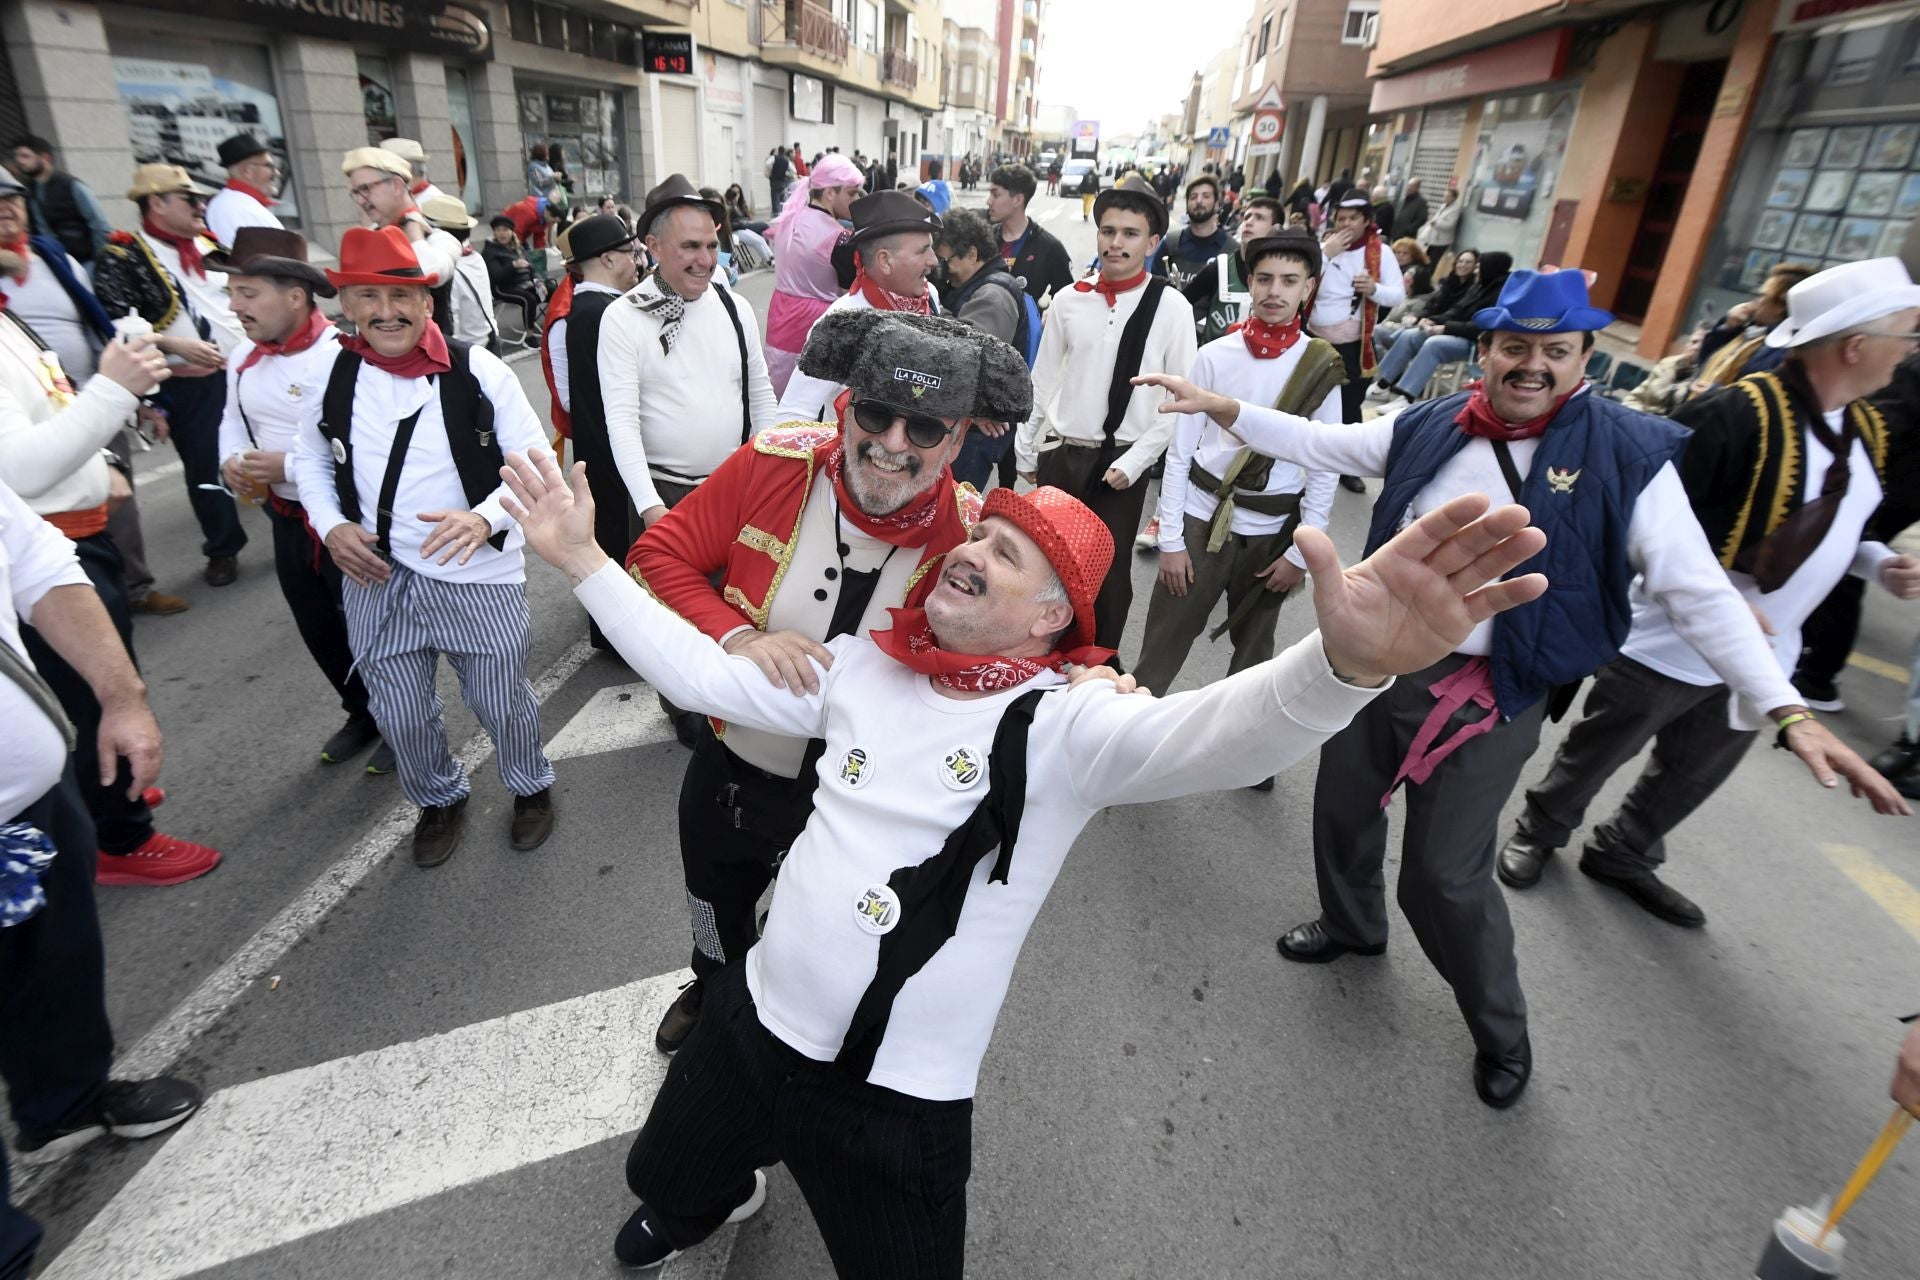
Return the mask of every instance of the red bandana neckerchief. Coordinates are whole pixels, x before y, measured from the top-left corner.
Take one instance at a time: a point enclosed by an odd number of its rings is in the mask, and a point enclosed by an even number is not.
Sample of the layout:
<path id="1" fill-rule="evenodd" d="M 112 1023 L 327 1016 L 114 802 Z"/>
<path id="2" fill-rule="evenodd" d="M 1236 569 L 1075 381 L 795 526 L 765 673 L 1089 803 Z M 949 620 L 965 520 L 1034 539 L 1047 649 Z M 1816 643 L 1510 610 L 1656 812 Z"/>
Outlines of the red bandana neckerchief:
<path id="1" fill-rule="evenodd" d="M 900 509 L 883 516 L 875 517 L 863 511 L 850 494 L 844 478 L 844 458 L 846 446 L 845 404 L 840 403 L 842 445 L 827 456 L 823 467 L 833 485 L 840 514 L 852 525 L 868 535 L 896 547 L 917 549 L 925 546 L 938 514 L 940 494 L 951 491 L 951 480 L 944 475 L 919 496 Z M 842 402 L 850 397 L 843 393 Z"/>
<path id="2" fill-rule="evenodd" d="M 373 349 L 364 336 L 358 334 L 340 339 L 341 349 L 357 353 L 367 362 L 397 377 L 415 378 L 449 372 L 452 367 L 446 339 L 437 325 L 428 320 L 424 322 L 422 338 L 415 347 L 399 357 L 385 356 Z"/>
<path id="3" fill-rule="evenodd" d="M 1015 688 L 1045 671 L 1058 671 L 1070 664 L 1093 665 L 1110 660 L 1114 651 L 1089 647 L 1066 652 L 1055 650 L 1037 658 L 956 654 L 941 650 L 924 609 L 893 608 L 888 610 L 893 625 L 888 629 L 869 632 L 872 639 L 881 650 L 911 670 L 927 676 L 944 687 L 959 692 L 995 692 Z"/>
<path id="4" fill-rule="evenodd" d="M 901 312 L 927 315 L 931 312 L 930 296 L 925 293 L 916 298 L 898 294 L 884 288 L 865 273 L 864 266 L 859 266 L 849 292 L 862 294 L 875 310 Z"/>
<path id="5" fill-rule="evenodd" d="M 1148 273 L 1143 269 L 1133 277 L 1116 284 L 1108 281 L 1103 274 L 1076 283 L 1074 287 L 1077 292 L 1094 292 L 1100 294 L 1106 301 L 1110 310 L 1116 306 L 1118 295 L 1138 288 L 1146 283 Z"/>
<path id="6" fill-rule="evenodd" d="M 1297 313 L 1289 322 L 1274 326 L 1253 316 L 1230 327 L 1227 332 L 1240 332 L 1249 350 L 1256 359 L 1264 360 L 1277 358 L 1292 346 L 1301 337 L 1302 325 L 1300 317 Z"/>
<path id="7" fill-rule="evenodd" d="M 181 237 L 160 228 L 148 217 L 143 217 L 142 228 L 149 237 L 176 248 L 183 268 L 205 280 L 206 272 L 202 263 L 202 254 L 195 236 Z"/>
<path id="8" fill-rule="evenodd" d="M 245 358 L 236 372 L 236 376 L 266 357 L 296 354 L 311 348 L 331 327 L 331 321 L 316 307 L 311 309 L 306 325 L 280 342 L 258 342 Z"/>
<path id="9" fill-rule="evenodd" d="M 1461 426 L 1467 435 L 1505 441 L 1515 441 L 1534 438 L 1543 434 L 1551 421 L 1572 396 L 1588 385 L 1583 377 L 1573 390 L 1558 398 L 1548 412 L 1534 419 L 1519 423 L 1509 423 L 1495 414 L 1483 381 L 1472 384 L 1472 395 L 1453 420 L 1455 424 Z"/>
<path id="10" fill-rule="evenodd" d="M 431 184 L 427 179 L 421 178 L 410 185 L 409 190 L 411 195 L 418 196 L 422 194 Z"/>
<path id="11" fill-rule="evenodd" d="M 13 253 L 21 260 L 18 274 L 10 278 L 23 283 L 28 279 L 33 255 L 33 251 L 29 242 L 28 232 L 23 231 L 17 240 L 11 243 L 0 243 L 0 250 Z M 0 291 L 0 309 L 4 309 L 8 302 L 8 297 L 4 291 Z"/>
<path id="12" fill-rule="evenodd" d="M 262 206 L 270 209 L 275 205 L 276 201 L 261 190 L 242 180 L 229 178 L 225 185 L 228 189 L 236 191 L 254 198 Z"/>

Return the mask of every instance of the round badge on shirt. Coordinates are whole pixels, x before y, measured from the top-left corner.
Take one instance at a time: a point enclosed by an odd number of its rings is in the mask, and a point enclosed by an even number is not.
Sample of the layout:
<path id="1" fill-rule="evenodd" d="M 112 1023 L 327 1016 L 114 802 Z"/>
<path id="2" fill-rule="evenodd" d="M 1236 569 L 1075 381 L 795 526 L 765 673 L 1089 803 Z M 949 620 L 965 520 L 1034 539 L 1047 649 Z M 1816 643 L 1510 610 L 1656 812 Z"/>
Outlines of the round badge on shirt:
<path id="1" fill-rule="evenodd" d="M 898 923 L 900 916 L 899 899 L 888 885 L 873 885 L 864 890 L 854 905 L 855 922 L 864 931 L 876 937 L 891 931 Z"/>
<path id="2" fill-rule="evenodd" d="M 344 440 L 336 438 L 331 441 L 331 449 L 332 455 L 337 465 L 345 465 L 347 458 L 347 448 Z"/>
<path id="3" fill-rule="evenodd" d="M 843 755 L 838 772 L 841 782 L 850 789 L 859 789 L 867 784 L 872 776 L 873 766 L 867 750 L 854 746 Z"/>
<path id="4" fill-rule="evenodd" d="M 939 769 L 941 780 L 950 790 L 963 791 L 974 787 L 986 774 L 985 755 L 978 748 L 968 745 L 960 745 L 949 750 L 942 758 Z"/>

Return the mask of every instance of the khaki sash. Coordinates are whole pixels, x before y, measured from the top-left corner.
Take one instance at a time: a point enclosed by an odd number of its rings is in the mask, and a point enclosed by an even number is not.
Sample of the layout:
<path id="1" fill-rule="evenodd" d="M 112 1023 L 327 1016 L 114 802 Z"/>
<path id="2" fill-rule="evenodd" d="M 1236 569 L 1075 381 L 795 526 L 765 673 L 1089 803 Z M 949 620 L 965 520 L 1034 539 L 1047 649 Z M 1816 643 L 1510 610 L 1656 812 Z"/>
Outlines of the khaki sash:
<path id="1" fill-rule="evenodd" d="M 1274 459 L 1243 446 L 1217 479 L 1196 463 L 1190 466 L 1189 480 L 1220 499 L 1210 527 L 1207 552 L 1218 553 L 1230 532 L 1233 511 L 1242 504 L 1251 512 L 1292 515 L 1288 530 L 1297 522 L 1300 494 L 1274 495 L 1262 493 L 1268 482 Z M 1273 407 L 1279 411 L 1303 416 L 1312 412 L 1336 389 L 1345 384 L 1344 363 L 1332 344 L 1312 337 Z"/>

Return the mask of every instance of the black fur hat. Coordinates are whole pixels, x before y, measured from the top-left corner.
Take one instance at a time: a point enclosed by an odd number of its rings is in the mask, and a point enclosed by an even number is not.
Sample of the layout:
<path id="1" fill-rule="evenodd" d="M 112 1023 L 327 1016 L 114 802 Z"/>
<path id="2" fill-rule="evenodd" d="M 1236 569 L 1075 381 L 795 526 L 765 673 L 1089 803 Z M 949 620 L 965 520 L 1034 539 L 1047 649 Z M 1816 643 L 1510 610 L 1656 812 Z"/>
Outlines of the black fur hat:
<path id="1" fill-rule="evenodd" d="M 851 387 L 857 396 L 879 400 L 941 418 L 969 418 L 1008 423 L 1026 420 L 1032 408 L 1032 383 L 1024 358 L 1010 345 L 955 318 L 863 309 L 830 310 L 814 323 L 798 362 L 801 370 L 812 376 Z"/>

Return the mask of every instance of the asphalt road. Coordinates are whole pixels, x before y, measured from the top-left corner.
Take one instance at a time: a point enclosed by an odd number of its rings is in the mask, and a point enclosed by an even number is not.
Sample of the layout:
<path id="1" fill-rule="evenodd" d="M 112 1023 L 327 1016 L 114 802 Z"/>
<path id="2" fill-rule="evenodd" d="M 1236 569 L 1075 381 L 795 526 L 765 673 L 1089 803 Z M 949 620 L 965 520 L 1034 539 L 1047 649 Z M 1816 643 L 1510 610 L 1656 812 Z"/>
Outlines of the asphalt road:
<path id="1" fill-rule="evenodd" d="M 1469 1043 L 1447 991 L 1402 928 L 1385 958 L 1301 969 L 1275 956 L 1274 937 L 1316 912 L 1309 839 L 1312 762 L 1282 776 L 1273 794 L 1235 792 L 1106 813 L 1089 827 L 1031 935 L 980 1079 L 969 1217 L 969 1275 L 981 1277 L 1731 1277 L 1748 1275 L 1779 1209 L 1835 1192 L 1885 1119 L 1898 1016 L 1920 1007 L 1920 828 L 1819 790 L 1786 754 L 1760 749 L 1672 842 L 1672 878 L 1710 913 L 1705 931 L 1679 932 L 1559 864 L 1513 906 L 1538 1068 L 1523 1105 L 1494 1114 L 1472 1096 Z M 42 1273 L 60 1277 L 591 1277 L 615 1274 L 610 1239 L 631 1207 L 622 1165 L 661 1069 L 649 1039 L 689 948 L 673 814 L 684 759 L 619 661 L 583 654 L 584 618 L 556 572 L 533 568 L 534 659 L 558 766 L 556 837 L 531 856 L 507 848 L 508 801 L 488 763 L 479 768 L 464 847 L 440 870 L 414 869 L 395 783 L 315 760 L 339 718 L 277 595 L 258 513 L 236 586 L 207 589 L 175 460 L 164 450 L 142 458 L 141 504 L 160 585 L 191 597 L 190 613 L 138 622 L 137 646 L 168 741 L 162 828 L 225 850 L 217 873 L 175 889 L 101 891 L 112 1013 L 129 1071 L 175 1064 L 215 1095 L 205 1113 L 164 1140 L 97 1144 L 33 1184 L 28 1204 L 49 1226 Z M 763 1213 L 670 1266 L 672 1277 L 805 1278 L 832 1274 L 797 1188 L 777 1169 Z M 1837 729 L 1863 750 L 1892 738 L 1919 609 L 1873 593 Z M 1847 1220 L 1849 1276 L 1911 1277 L 1920 1254 L 1920 1146 L 1909 1142 Z M 1093 242 L 1074 202 L 1040 199 L 1037 211 L 1083 261 Z M 1343 551 L 1358 550 L 1367 502 L 1341 494 L 1332 530 Z M 1219 677 L 1228 653 L 1207 645 L 1190 660 L 1182 685 Z M 1312 605 L 1301 596 L 1282 612 L 1283 642 L 1310 632 Z M 453 741 L 476 732 L 446 681 Z M 517 367 L 537 406 L 545 396 L 532 362 Z M 1144 598 L 1154 564 L 1139 558 L 1134 579 Z M 769 279 L 745 285 L 763 309 Z"/>

